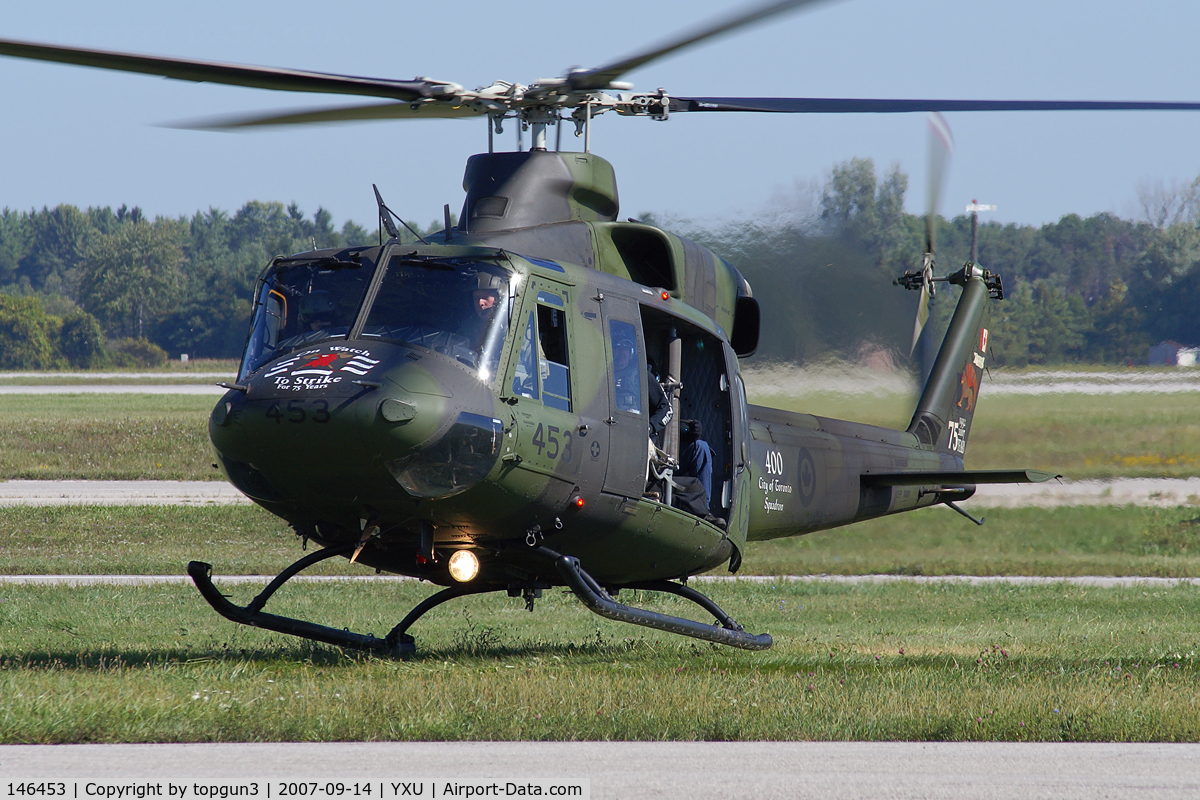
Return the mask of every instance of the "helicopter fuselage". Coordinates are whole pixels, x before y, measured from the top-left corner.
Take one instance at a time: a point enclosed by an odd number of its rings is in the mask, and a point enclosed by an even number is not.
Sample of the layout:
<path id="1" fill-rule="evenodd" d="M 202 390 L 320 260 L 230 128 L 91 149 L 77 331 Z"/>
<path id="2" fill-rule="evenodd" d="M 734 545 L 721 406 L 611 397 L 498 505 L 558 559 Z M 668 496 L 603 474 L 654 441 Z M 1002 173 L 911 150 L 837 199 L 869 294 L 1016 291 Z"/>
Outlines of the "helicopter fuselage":
<path id="1" fill-rule="evenodd" d="M 913 434 L 749 405 L 730 338 L 714 319 L 666 291 L 577 264 L 519 256 L 502 249 L 458 244 L 392 244 L 277 258 L 260 281 L 254 321 L 238 382 L 215 407 L 209 429 L 221 469 L 249 498 L 290 523 L 300 535 L 326 545 L 361 541 L 356 561 L 384 570 L 450 585 L 447 560 L 456 550 L 471 550 L 481 563 L 478 581 L 499 585 L 554 585 L 562 580 L 527 551 L 543 543 L 577 559 L 598 581 L 610 586 L 697 574 L 727 563 L 735 570 L 747 540 L 792 535 L 934 503 L 938 497 L 917 487 L 863 486 L 864 470 L 961 468 L 961 462 L 921 448 Z M 672 506 L 649 472 L 651 380 L 677 385 L 677 416 L 702 419 L 714 452 L 713 488 L 704 517 Z M 592 240 L 645 234 L 644 226 L 587 225 Z M 668 429 L 654 445 L 677 458 L 680 445 Z M 622 365 L 618 349 L 632 345 L 634 363 Z M 748 293 L 748 285 L 730 278 L 725 291 Z M 480 294 L 493 297 L 488 309 L 479 309 Z"/>
<path id="2" fill-rule="evenodd" d="M 759 310 L 748 283 L 732 265 L 693 242 L 639 222 L 617 222 L 611 166 L 592 155 L 532 153 L 477 155 L 467 169 L 467 198 L 459 224 L 433 236 L 440 241 L 315 251 L 275 259 L 259 280 L 250 331 L 238 379 L 213 410 L 209 428 L 220 469 L 243 493 L 324 548 L 295 562 L 247 607 L 234 606 L 214 587 L 206 562 L 190 563 L 189 573 L 215 610 L 234 621 L 341 645 L 392 652 L 414 647 L 408 628 L 430 608 L 466 593 L 503 590 L 532 604 L 545 588 L 565 585 L 601 616 L 749 649 L 770 647 L 770 635 L 751 635 L 707 598 L 679 582 L 722 565 L 737 573 L 748 541 L 793 536 L 940 503 L 954 507 L 981 483 L 1046 480 L 1051 473 L 964 470 L 963 459 L 989 338 L 982 321 L 990 298 L 1003 296 L 999 278 L 971 262 L 945 280 L 963 290 L 908 430 L 900 431 L 749 404 L 738 360 L 754 353 L 759 337 Z M 420 603 L 384 640 L 263 613 L 266 598 L 295 572 L 335 556 L 448 587 Z M 613 597 L 624 587 L 674 593 L 706 608 L 718 627 L 620 604 Z M 693 475 L 682 428 L 712 448 L 706 466 Z M 526 224 L 530 204 L 544 223 Z"/>
<path id="3" fill-rule="evenodd" d="M 444 583 L 447 551 L 460 548 L 504 551 L 509 544 L 552 540 L 562 551 L 585 558 L 599 579 L 614 582 L 693 574 L 729 560 L 735 546 L 745 541 L 744 530 L 730 531 L 646 497 L 648 440 L 646 350 L 667 323 L 698 352 L 693 368 L 707 371 L 713 383 L 705 404 L 722 438 L 732 440 L 732 421 L 745 398 L 727 391 L 737 359 L 712 322 L 685 304 L 594 270 L 482 248 L 453 245 L 396 245 L 308 254 L 278 261 L 260 282 L 259 303 L 238 385 L 218 403 L 209 426 L 222 470 L 244 493 L 307 536 L 325 544 L 358 538 L 369 525 L 379 528 L 356 560 L 378 568 Z M 482 348 L 467 340 L 475 321 L 470 302 L 483 283 L 499 290 Z M 613 350 L 628 341 L 637 355 L 633 392 L 620 397 Z M 509 553 L 491 571 L 485 554 L 480 580 L 511 581 L 534 577 Z M 726 460 L 717 470 L 727 497 L 742 490 Z M 643 324 L 642 299 L 655 326 Z"/>

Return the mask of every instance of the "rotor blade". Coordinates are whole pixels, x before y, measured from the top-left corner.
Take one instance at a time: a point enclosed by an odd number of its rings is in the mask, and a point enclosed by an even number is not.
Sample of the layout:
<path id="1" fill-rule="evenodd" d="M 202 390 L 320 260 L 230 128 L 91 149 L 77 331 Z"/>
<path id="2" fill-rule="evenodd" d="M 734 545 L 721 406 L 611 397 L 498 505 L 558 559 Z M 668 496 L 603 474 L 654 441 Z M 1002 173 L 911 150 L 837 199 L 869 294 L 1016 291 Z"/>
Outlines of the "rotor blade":
<path id="1" fill-rule="evenodd" d="M 1002 100 L 877 99 L 832 98 L 670 97 L 670 113 L 689 112 L 832 113 L 891 113 L 973 111 L 1011 111 L 1200 110 L 1200 102 L 1106 101 Z"/>
<path id="2" fill-rule="evenodd" d="M 922 332 L 929 318 L 929 303 L 934 294 L 933 287 L 933 271 L 935 263 L 937 212 L 940 197 L 953 147 L 953 137 L 947 122 L 941 112 L 930 112 L 928 116 L 929 130 L 929 177 L 925 250 L 921 275 L 921 287 L 910 354 L 914 353 Z"/>
<path id="3" fill-rule="evenodd" d="M 207 82 L 275 90 L 361 95 L 406 100 L 417 100 L 437 95 L 438 88 L 447 84 L 425 79 L 401 81 L 278 68 L 263 67 L 144 55 L 0 39 L 0 55 L 27 59 L 146 74 L 194 82 Z"/>
<path id="4" fill-rule="evenodd" d="M 954 143 L 952 134 L 946 119 L 938 112 L 929 112 L 929 178 L 926 223 L 926 252 L 935 253 L 935 231 L 938 203 L 945 179 L 949 160 L 952 155 Z"/>
<path id="5" fill-rule="evenodd" d="M 751 8 L 718 18 L 647 49 L 602 67 L 572 72 L 567 77 L 568 84 L 572 89 L 582 91 L 603 89 L 629 71 L 676 51 L 684 48 L 786 12 L 822 0 L 772 0 Z"/>
<path id="6" fill-rule="evenodd" d="M 921 287 L 911 346 L 910 347 L 910 356 L 914 353 L 922 332 L 929 318 L 929 307 L 930 295 L 928 282 L 923 282 Z"/>
<path id="7" fill-rule="evenodd" d="M 377 104 L 351 106 L 299 109 L 267 113 L 218 116 L 167 124 L 166 127 L 195 130 L 234 130 L 259 127 L 330 123 L 357 121 L 401 119 L 439 119 L 472 117 L 486 113 L 469 106 L 453 106 L 442 103 L 419 104 L 389 102 Z"/>

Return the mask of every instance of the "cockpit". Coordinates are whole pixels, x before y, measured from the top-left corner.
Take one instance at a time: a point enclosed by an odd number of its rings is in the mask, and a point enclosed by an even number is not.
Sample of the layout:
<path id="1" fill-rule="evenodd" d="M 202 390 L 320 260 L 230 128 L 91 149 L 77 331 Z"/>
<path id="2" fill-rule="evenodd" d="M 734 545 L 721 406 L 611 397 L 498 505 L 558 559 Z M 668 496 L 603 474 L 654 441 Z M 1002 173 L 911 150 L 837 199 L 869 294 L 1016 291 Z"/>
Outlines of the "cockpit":
<path id="1" fill-rule="evenodd" d="M 494 380 L 513 308 L 514 272 L 491 258 L 427 258 L 411 254 L 390 256 L 379 268 L 359 255 L 319 256 L 314 254 L 277 260 L 260 283 L 249 341 L 238 378 L 243 380 L 265 364 L 298 349 L 337 339 L 376 340 L 425 348 L 443 354 L 474 371 L 487 384 Z"/>

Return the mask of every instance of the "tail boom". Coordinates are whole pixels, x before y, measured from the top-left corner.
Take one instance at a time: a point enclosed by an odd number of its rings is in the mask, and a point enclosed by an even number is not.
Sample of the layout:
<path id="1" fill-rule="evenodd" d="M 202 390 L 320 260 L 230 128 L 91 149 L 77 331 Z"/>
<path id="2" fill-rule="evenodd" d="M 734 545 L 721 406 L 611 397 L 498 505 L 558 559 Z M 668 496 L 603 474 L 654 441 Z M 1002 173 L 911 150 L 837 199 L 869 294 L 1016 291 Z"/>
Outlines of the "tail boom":
<path id="1" fill-rule="evenodd" d="M 922 447 L 947 453 L 959 459 L 964 456 L 985 366 L 989 333 L 983 323 L 989 298 L 1002 298 L 1003 292 L 999 277 L 971 262 L 944 280 L 964 288 L 907 431 L 916 436 Z"/>

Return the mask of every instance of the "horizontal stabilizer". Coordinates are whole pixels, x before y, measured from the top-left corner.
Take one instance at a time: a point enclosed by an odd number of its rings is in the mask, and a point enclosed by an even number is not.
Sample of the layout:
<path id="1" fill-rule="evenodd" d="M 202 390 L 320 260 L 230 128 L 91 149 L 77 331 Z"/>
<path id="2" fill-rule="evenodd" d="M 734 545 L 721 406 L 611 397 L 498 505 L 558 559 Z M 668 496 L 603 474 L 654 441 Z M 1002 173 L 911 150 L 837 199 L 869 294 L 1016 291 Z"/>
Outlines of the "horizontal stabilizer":
<path id="1" fill-rule="evenodd" d="M 866 473 L 860 476 L 862 486 L 910 486 L 951 485 L 956 486 L 986 484 L 1017 483 L 1038 483 L 1063 477 L 1057 473 L 1035 470 L 1019 470 L 918 471 Z"/>

